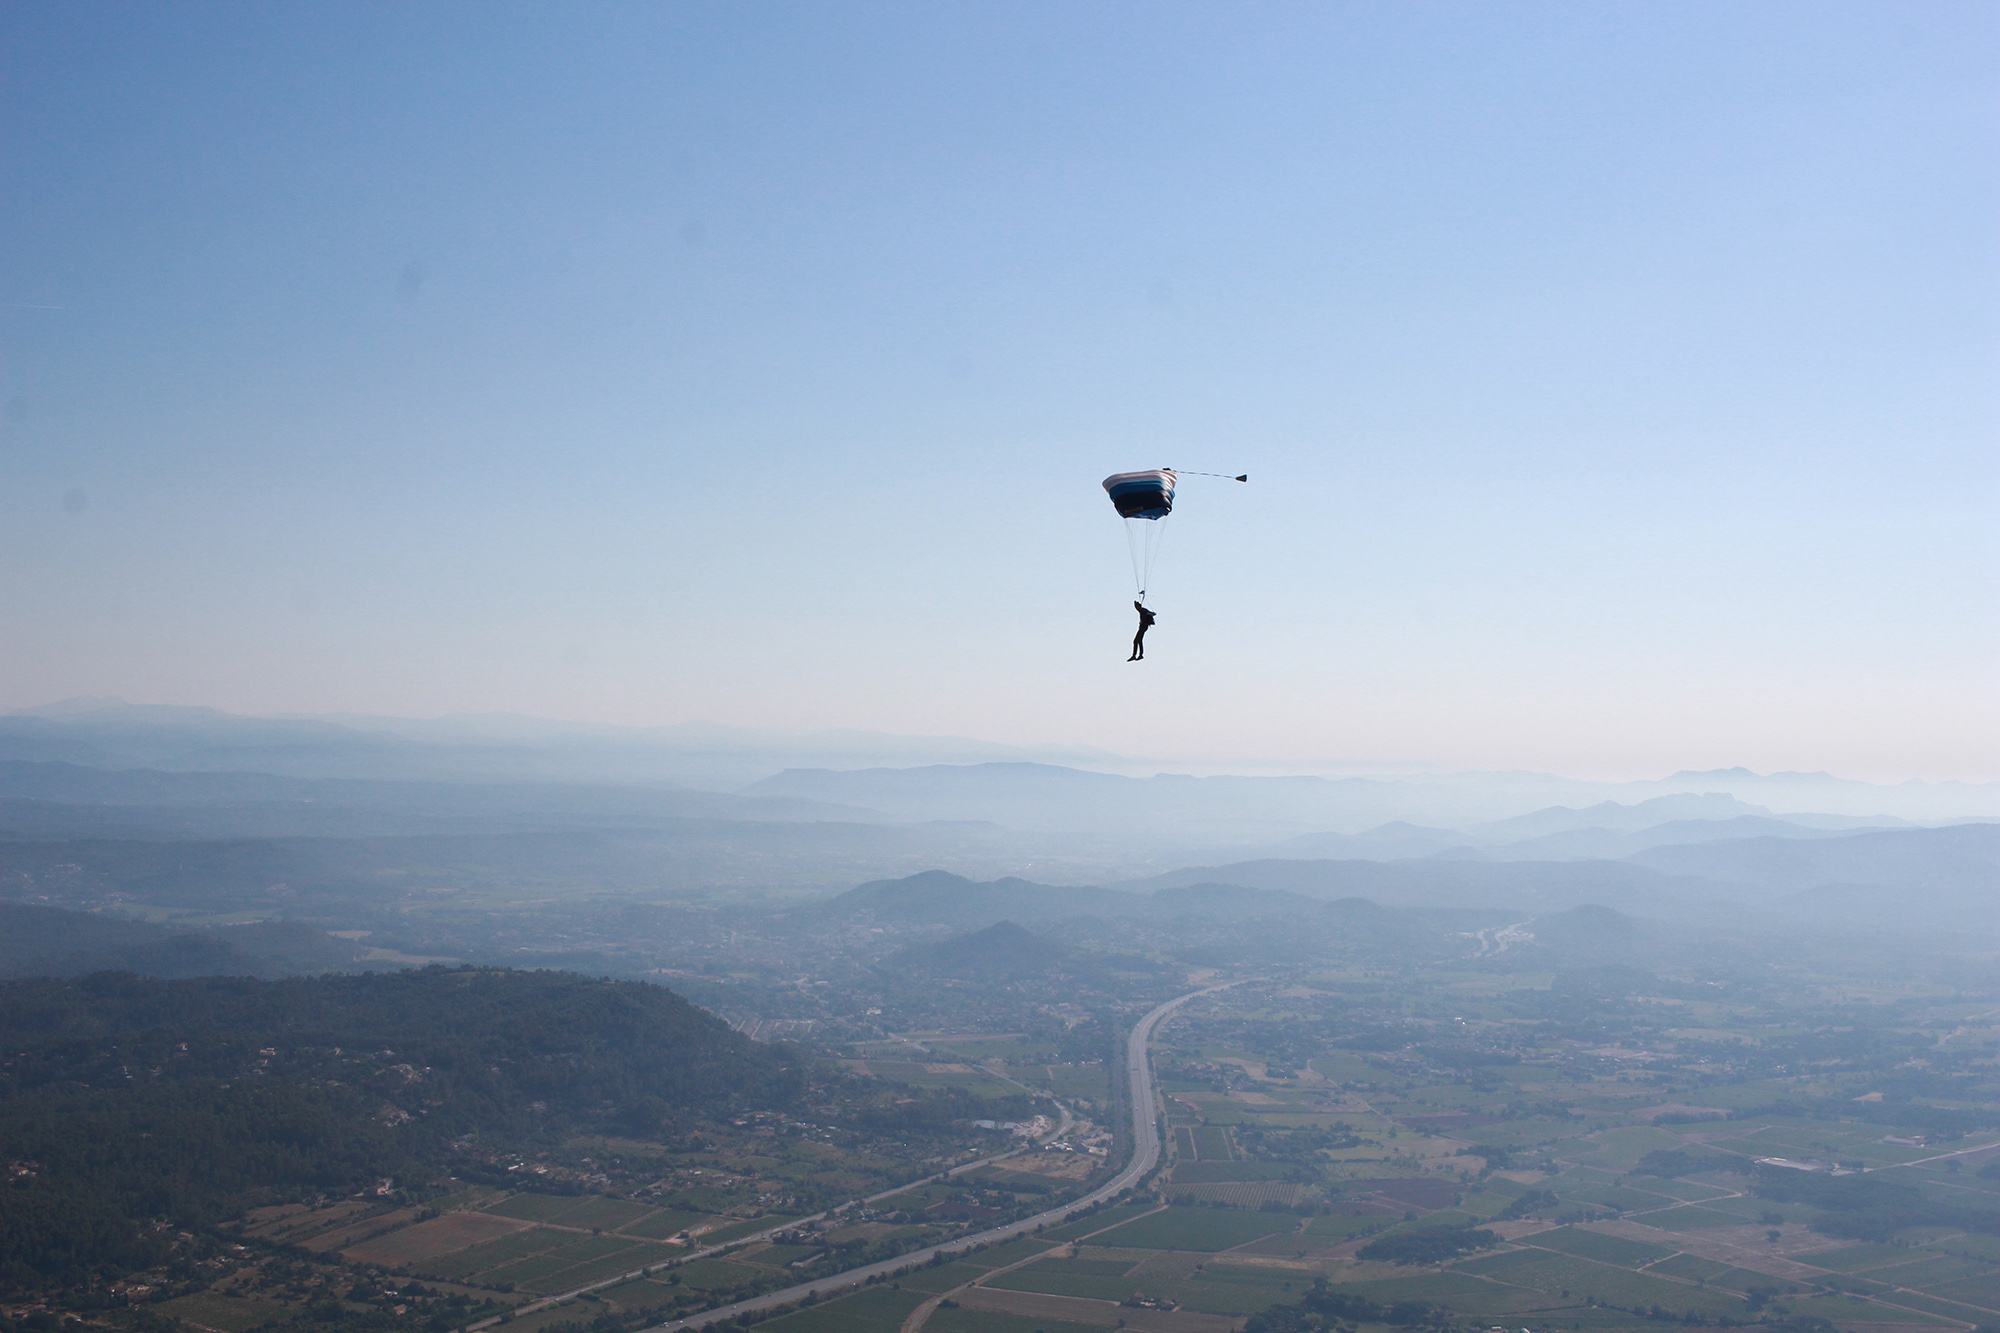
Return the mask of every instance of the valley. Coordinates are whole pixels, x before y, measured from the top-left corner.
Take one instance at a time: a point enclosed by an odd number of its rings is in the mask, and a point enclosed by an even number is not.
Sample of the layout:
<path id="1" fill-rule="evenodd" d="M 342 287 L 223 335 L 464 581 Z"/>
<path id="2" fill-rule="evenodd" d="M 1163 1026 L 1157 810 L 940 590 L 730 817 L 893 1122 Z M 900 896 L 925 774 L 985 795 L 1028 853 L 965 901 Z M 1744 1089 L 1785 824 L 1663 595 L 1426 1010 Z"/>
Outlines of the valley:
<path id="1" fill-rule="evenodd" d="M 620 1333 L 704 1327 L 976 1333 L 1093 1329 L 1592 1330 L 1754 1326 L 1776 1333 L 1961 1333 L 2000 1321 L 2000 955 L 1989 919 L 2000 854 L 1991 822 L 1753 811 L 1730 792 L 1659 794 L 1426 827 L 1407 821 L 1260 850 L 1250 823 L 1234 856 L 1201 846 L 1096 882 L 973 874 L 985 852 L 883 878 L 861 868 L 884 847 L 921 859 L 966 836 L 1050 870 L 1037 846 L 1124 857 L 1051 816 L 1035 828 L 910 824 L 972 794 L 1026 818 L 1051 780 L 1037 765 L 777 780 L 740 793 L 0 765 L 64 799 L 0 808 L 0 1128 L 10 1149 L 0 1311 L 23 1330 L 81 1324 L 134 1333 Z M 1344 793 L 1379 805 L 1389 785 L 1061 780 L 1072 802 L 1254 803 L 1288 819 Z"/>

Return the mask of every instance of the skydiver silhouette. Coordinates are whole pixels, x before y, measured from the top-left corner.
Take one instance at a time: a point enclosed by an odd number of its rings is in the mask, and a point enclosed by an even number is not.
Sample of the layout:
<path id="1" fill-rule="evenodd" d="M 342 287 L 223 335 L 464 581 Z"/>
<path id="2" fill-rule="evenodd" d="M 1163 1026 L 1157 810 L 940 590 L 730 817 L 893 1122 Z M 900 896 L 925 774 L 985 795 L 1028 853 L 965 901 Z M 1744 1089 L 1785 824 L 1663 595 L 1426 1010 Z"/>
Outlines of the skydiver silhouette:
<path id="1" fill-rule="evenodd" d="M 1132 661 L 1143 660 L 1144 655 L 1143 642 L 1147 631 L 1156 622 L 1156 615 L 1136 599 L 1133 604 L 1139 615 L 1139 624 L 1133 640 L 1132 653 L 1127 660 Z"/>

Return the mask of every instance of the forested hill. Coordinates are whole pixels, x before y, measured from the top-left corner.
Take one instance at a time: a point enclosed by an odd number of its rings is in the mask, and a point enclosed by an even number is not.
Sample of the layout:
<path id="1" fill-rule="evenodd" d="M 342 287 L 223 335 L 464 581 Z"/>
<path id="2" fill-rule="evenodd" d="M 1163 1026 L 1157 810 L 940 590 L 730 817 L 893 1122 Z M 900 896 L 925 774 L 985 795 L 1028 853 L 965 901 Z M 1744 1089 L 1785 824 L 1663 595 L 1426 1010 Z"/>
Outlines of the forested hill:
<path id="1" fill-rule="evenodd" d="M 805 1073 L 785 1049 L 756 1045 L 670 991 L 642 983 L 601 981 L 564 973 L 432 968 L 418 971 L 265 981 L 222 977 L 167 981 L 110 973 L 78 979 L 0 982 L 0 1140 L 17 1170 L 13 1187 L 0 1189 L 0 1287 L 131 1267 L 147 1244 L 135 1223 L 152 1217 L 199 1225 L 269 1201 L 360 1189 L 388 1176 L 411 1186 L 487 1154 L 548 1141 L 584 1129 L 659 1135 L 691 1120 L 741 1107 L 785 1107 L 801 1096 Z"/>
<path id="2" fill-rule="evenodd" d="M 436 967 L 414 971 L 262 981 L 234 976 L 163 981 L 107 972 L 76 980 L 25 980 L 0 983 L 0 1038 L 10 1055 L 0 1062 L 0 1095 L 12 1097 L 39 1089 L 137 1088 L 211 1079 L 250 1079 L 275 1084 L 375 1086 L 380 1070 L 400 1071 L 378 1090 L 409 1112 L 453 1126 L 469 1111 L 467 1126 L 507 1123 L 535 1101 L 546 1102 L 549 1115 L 642 1122 L 684 1110 L 791 1097 L 797 1076 L 781 1052 L 733 1034 L 722 1020 L 657 985 L 595 980 L 567 973 Z"/>

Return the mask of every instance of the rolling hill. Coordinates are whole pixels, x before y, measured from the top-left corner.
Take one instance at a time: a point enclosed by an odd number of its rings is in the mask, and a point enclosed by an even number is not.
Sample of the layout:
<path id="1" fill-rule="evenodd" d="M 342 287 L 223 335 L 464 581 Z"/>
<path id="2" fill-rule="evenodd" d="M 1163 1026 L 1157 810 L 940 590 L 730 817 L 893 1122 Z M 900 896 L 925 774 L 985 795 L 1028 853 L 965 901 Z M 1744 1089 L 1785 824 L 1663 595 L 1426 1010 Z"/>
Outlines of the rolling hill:
<path id="1" fill-rule="evenodd" d="M 1005 920 L 938 943 L 918 946 L 898 952 L 877 965 L 882 970 L 895 975 L 999 983 L 1044 976 L 1061 970 L 1072 963 L 1078 951 L 1057 940 Z"/>

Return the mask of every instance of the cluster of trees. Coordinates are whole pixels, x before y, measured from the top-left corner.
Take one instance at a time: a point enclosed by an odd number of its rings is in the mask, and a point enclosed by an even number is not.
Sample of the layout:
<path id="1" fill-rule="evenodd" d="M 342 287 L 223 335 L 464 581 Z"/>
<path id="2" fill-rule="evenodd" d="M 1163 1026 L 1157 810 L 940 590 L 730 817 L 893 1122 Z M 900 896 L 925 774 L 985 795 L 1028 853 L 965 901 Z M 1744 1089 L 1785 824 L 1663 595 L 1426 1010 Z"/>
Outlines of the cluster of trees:
<path id="1" fill-rule="evenodd" d="M 1454 1314 L 1449 1307 L 1410 1302 L 1384 1304 L 1332 1287 L 1323 1276 L 1296 1303 L 1274 1305 L 1248 1319 L 1244 1333 L 1319 1333 L 1365 1323 L 1378 1323 L 1407 1328 L 1422 1327 L 1446 1330 L 1454 1328 Z M 1642 1318 L 1687 1326 L 1740 1327 L 1746 1322 L 1723 1316 L 1712 1316 L 1693 1311 L 1674 1311 L 1658 1305 L 1625 1307 L 1592 1302 L 1597 1308 L 1622 1310 Z M 1772 1333 L 1834 1333 L 1834 1327 L 1827 1319 L 1791 1315 L 1763 1321 L 1762 1327 Z M 1983 1325 L 1977 1333 L 1990 1333 Z"/>
<path id="2" fill-rule="evenodd" d="M 1319 1151 L 1354 1147 L 1370 1141 L 1355 1133 L 1351 1125 L 1343 1121 L 1327 1126 L 1313 1126 L 1286 1128 L 1249 1124 L 1236 1127 L 1236 1141 L 1258 1159 L 1295 1164 L 1313 1169 L 1303 1179 L 1316 1180 L 1320 1174 L 1317 1168 Z"/>
<path id="3" fill-rule="evenodd" d="M 1316 1333 L 1346 1324 L 1383 1323 L 1401 1327 L 1433 1327 L 1449 1325 L 1450 1311 L 1443 1307 L 1417 1302 L 1398 1302 L 1386 1305 L 1330 1286 L 1323 1276 L 1294 1303 L 1274 1305 L 1251 1317 L 1246 1326 L 1246 1333 Z"/>
<path id="4" fill-rule="evenodd" d="M 1383 1236 L 1358 1250 L 1357 1257 L 1365 1260 L 1382 1261 L 1403 1265 L 1439 1263 L 1476 1250 L 1489 1248 L 1499 1243 L 1499 1236 L 1490 1230 L 1462 1228 L 1429 1228 Z"/>
<path id="5" fill-rule="evenodd" d="M 1051 1063 L 1087 1065 L 1117 1058 L 1120 1047 L 1117 1026 L 1101 1013 L 1093 1014 L 1080 1021 L 1067 1022 L 1046 1013 L 1036 1013 L 1022 1024 L 1024 1033 L 1030 1040 L 1052 1042 L 1055 1048 Z"/>
<path id="6" fill-rule="evenodd" d="M 1026 1093 L 981 1098 L 959 1087 L 917 1088 L 902 1089 L 902 1095 L 892 1102 L 869 1106 L 853 1113 L 852 1122 L 864 1130 L 902 1135 L 935 1135 L 957 1123 L 980 1119 L 1027 1121 L 1045 1107 Z"/>
<path id="7" fill-rule="evenodd" d="M 1783 1314 L 1752 1321 L 1739 1320 L 1727 1315 L 1714 1315 L 1691 1309 L 1676 1311 L 1659 1304 L 1623 1306 L 1600 1300 L 1592 1300 L 1591 1305 L 1595 1309 L 1616 1310 L 1658 1322 L 1679 1324 L 1685 1327 L 1709 1327 L 1736 1328 L 1750 1323 L 1762 1328 L 1768 1333 L 1835 1333 L 1835 1326 L 1830 1321 L 1815 1317 Z M 1751 1309 L 1759 1308 L 1753 1301 Z"/>
<path id="8" fill-rule="evenodd" d="M 1528 1217 L 1538 1212 L 1558 1208 L 1561 1204 L 1560 1197 L 1550 1190 L 1532 1190 L 1512 1200 L 1494 1220 L 1510 1220 Z"/>

